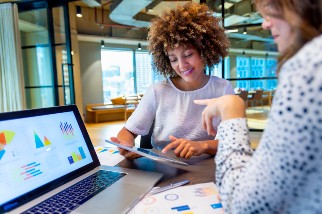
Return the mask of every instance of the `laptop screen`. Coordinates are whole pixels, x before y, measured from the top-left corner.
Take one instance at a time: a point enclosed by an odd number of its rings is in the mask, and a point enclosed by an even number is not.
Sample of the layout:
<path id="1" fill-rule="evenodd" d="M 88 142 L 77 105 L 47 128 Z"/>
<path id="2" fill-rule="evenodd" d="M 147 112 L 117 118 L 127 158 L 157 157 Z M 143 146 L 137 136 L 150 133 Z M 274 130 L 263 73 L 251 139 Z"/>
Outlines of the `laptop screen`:
<path id="1" fill-rule="evenodd" d="M 38 189 L 56 181 L 55 183 L 65 176 L 70 175 L 95 162 L 97 157 L 92 158 L 94 150 L 84 126 L 82 122 L 76 106 L 65 106 L 43 109 L 39 109 L 7 113 L 0 114 L 0 188 L 1 192 L 0 197 L 0 205 L 3 205 L 11 201 Z M 22 203 L 18 199 L 16 203 Z M 55 187 L 51 185 L 52 189 Z"/>

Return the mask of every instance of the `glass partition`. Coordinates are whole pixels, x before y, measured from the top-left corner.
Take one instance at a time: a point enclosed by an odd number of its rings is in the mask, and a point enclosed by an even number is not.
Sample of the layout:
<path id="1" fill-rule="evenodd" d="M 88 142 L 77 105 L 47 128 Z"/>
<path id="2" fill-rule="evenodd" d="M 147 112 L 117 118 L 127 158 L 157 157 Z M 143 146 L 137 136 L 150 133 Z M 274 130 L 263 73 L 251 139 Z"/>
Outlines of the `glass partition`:
<path id="1" fill-rule="evenodd" d="M 279 54 L 278 54 L 276 45 L 269 31 L 262 29 L 261 24 L 263 20 L 259 13 L 256 10 L 255 5 L 253 0 L 237 0 L 231 1 L 225 0 L 216 8 L 221 10 L 225 30 L 231 44 L 229 52 L 229 56 L 225 58 L 222 73 L 224 78 L 230 81 L 234 88 L 235 93 L 239 95 L 242 90 L 248 91 L 248 96 L 246 100 L 247 107 L 246 114 L 249 127 L 252 130 L 261 130 L 265 128 L 266 122 L 270 109 L 271 100 L 277 85 L 277 79 L 276 72 Z M 257 90 L 263 90 L 263 94 L 259 102 L 253 102 L 253 97 Z"/>
<path id="2" fill-rule="evenodd" d="M 68 8 L 67 4 L 63 6 L 49 7 L 46 1 L 40 1 L 35 4 L 31 2 L 25 2 L 19 3 L 19 28 L 21 37 L 22 51 L 22 56 L 24 73 L 26 97 L 27 108 L 37 108 L 61 105 L 65 105 L 75 103 L 74 97 L 73 76 L 70 48 L 68 40 L 69 30 L 69 26 L 66 21 L 68 13 Z"/>
<path id="3" fill-rule="evenodd" d="M 19 15 L 19 25 L 21 37 L 22 49 L 23 67 L 24 73 L 27 108 L 33 108 L 53 106 L 54 102 L 53 79 L 52 61 L 50 43 L 49 39 L 48 26 L 46 20 L 40 17 L 47 17 L 47 10 L 43 8 L 18 13 Z"/>

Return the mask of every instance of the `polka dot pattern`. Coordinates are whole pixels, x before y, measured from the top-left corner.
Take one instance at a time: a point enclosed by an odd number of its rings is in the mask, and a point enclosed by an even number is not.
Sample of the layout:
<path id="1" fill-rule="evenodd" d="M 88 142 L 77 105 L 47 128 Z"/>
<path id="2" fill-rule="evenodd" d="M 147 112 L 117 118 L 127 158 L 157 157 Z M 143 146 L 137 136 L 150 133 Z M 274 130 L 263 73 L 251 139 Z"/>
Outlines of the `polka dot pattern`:
<path id="1" fill-rule="evenodd" d="M 255 152 L 251 151 L 248 133 L 247 122 L 245 118 L 233 119 L 222 122 L 218 128 L 217 139 L 219 139 L 218 153 L 215 158 L 216 164 L 216 182 L 219 188 L 223 206 L 226 213 L 281 213 L 285 214 L 302 213 L 322 214 L 322 90 L 322 35 L 307 44 L 294 56 L 284 64 L 279 76 L 279 84 L 274 97 L 273 104 L 261 141 Z"/>

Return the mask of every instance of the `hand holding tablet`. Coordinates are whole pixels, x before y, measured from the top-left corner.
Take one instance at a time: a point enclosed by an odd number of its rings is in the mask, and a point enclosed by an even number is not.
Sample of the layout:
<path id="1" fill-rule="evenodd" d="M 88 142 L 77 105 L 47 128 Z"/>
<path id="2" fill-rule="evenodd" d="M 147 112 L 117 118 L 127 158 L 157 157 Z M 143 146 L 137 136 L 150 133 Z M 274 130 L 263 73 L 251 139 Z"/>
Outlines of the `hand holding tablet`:
<path id="1" fill-rule="evenodd" d="M 154 160 L 159 161 L 175 164 L 186 166 L 188 165 L 187 163 L 180 161 L 176 159 L 171 158 L 164 156 L 161 155 L 146 149 L 140 148 L 133 146 L 132 147 L 120 144 L 109 140 L 105 140 L 105 142 L 112 144 L 118 147 L 135 153 L 140 155 Z"/>

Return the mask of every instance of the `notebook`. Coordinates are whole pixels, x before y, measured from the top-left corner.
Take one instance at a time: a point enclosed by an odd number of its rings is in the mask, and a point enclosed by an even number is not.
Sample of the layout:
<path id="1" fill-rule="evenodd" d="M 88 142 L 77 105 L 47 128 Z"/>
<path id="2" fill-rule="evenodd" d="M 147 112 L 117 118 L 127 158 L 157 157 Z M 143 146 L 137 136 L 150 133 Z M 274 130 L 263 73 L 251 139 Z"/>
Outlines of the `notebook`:
<path id="1" fill-rule="evenodd" d="M 75 105 L 3 113 L 0 113 L 0 213 L 118 213 L 127 213 L 161 178 L 163 174 L 130 169 L 100 165 L 98 158 L 77 108 Z"/>

